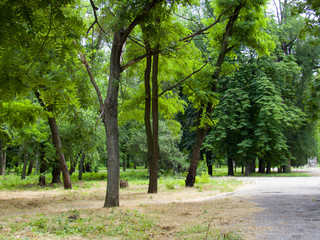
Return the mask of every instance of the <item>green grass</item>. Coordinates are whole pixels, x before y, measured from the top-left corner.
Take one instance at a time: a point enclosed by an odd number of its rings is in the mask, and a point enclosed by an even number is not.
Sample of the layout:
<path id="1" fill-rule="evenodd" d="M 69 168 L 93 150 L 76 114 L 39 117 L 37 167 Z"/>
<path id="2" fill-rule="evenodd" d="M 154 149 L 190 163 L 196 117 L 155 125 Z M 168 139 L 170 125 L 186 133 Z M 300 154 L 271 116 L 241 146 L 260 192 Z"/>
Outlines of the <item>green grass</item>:
<path id="1" fill-rule="evenodd" d="M 306 173 L 293 171 L 290 173 L 283 173 L 273 172 L 270 174 L 251 173 L 248 177 L 310 177 L 310 175 Z M 213 176 L 219 177 L 223 176 L 227 176 L 228 172 L 228 168 L 226 167 L 223 167 L 219 168 L 215 168 L 213 171 Z M 243 173 L 242 175 L 241 172 L 241 168 L 237 168 L 237 172 L 234 173 L 236 177 L 244 177 Z"/>
<path id="2" fill-rule="evenodd" d="M 71 210 L 54 216 L 38 214 L 33 217 L 24 217 L 16 221 L 8 220 L 0 226 L 2 232 L 2 236 L 0 239 L 20 239 L 20 236 L 30 236 L 22 239 L 63 239 L 72 237 L 77 239 L 81 238 L 90 239 L 99 239 L 107 237 L 114 238 L 121 236 L 121 239 L 148 239 L 149 235 L 155 234 L 156 228 L 152 219 L 136 210 L 125 210 L 113 209 L 111 210 L 102 210 L 98 211 L 82 210 Z"/>
<path id="3" fill-rule="evenodd" d="M 239 234 L 235 232 L 221 232 L 217 229 L 211 227 L 209 222 L 209 224 L 193 225 L 186 226 L 184 229 L 176 234 L 177 237 L 187 239 L 205 239 L 224 240 L 239 240 L 243 239 L 240 234 Z M 185 237 L 188 236 L 188 238 Z"/>

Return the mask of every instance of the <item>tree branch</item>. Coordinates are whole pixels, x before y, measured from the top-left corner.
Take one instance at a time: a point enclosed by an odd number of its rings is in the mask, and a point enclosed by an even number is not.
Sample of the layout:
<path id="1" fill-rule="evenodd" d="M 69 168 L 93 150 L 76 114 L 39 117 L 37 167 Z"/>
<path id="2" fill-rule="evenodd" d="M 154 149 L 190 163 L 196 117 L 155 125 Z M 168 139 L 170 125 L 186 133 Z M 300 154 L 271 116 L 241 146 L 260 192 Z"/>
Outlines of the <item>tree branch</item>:
<path id="1" fill-rule="evenodd" d="M 177 83 L 171 86 L 163 91 L 159 94 L 158 93 L 158 97 L 160 97 L 167 92 L 173 89 L 188 79 L 195 74 L 202 70 L 208 63 L 209 62 L 205 62 L 204 66 L 203 64 L 202 67 L 188 75 L 188 76 L 181 80 Z"/>
<path id="2" fill-rule="evenodd" d="M 104 30 L 98 21 L 98 19 L 97 15 L 96 10 L 100 9 L 96 7 L 93 1 L 94 0 L 90 0 L 90 3 L 92 7 L 94 13 L 95 19 L 93 23 L 92 23 L 87 31 L 86 36 L 87 36 L 89 32 L 93 27 L 96 23 L 98 25 L 102 32 L 106 34 L 107 35 L 106 31 Z"/>
<path id="3" fill-rule="evenodd" d="M 153 0 L 150 5 L 148 5 L 140 15 L 136 16 L 136 17 L 129 25 L 124 31 L 121 37 L 120 42 L 120 46 L 122 46 L 127 39 L 129 35 L 135 27 L 137 25 L 138 25 L 141 20 L 158 4 L 164 0 Z"/>
<path id="4" fill-rule="evenodd" d="M 147 47 L 138 42 L 142 40 L 138 39 L 137 39 L 131 36 L 128 36 L 128 37 L 130 40 L 138 45 L 143 48 L 145 48 Z"/>
<path id="5" fill-rule="evenodd" d="M 78 52 L 80 56 L 81 61 L 85 66 L 87 71 L 90 78 L 90 80 L 96 91 L 99 103 L 100 111 L 101 113 L 103 110 L 103 106 L 104 106 L 101 92 L 95 80 L 89 64 L 86 59 L 85 55 L 80 52 L 82 51 L 78 50 Z M 74 43 L 75 44 L 76 44 L 75 40 Z"/>
<path id="6" fill-rule="evenodd" d="M 221 17 L 229 10 L 236 1 L 237 0 L 234 0 L 218 17 L 214 22 L 207 27 L 199 30 L 196 32 L 181 39 L 181 41 L 183 41 L 187 40 L 191 38 L 192 39 L 196 36 L 200 34 L 201 34 L 209 29 L 215 25 L 220 22 Z"/>
<path id="7" fill-rule="evenodd" d="M 142 55 L 138 57 L 133 60 L 132 60 L 125 65 L 121 66 L 121 72 L 123 71 L 134 64 L 139 62 L 145 58 L 149 56 L 161 53 L 161 50 L 157 51 L 154 51 L 150 53 Z"/>

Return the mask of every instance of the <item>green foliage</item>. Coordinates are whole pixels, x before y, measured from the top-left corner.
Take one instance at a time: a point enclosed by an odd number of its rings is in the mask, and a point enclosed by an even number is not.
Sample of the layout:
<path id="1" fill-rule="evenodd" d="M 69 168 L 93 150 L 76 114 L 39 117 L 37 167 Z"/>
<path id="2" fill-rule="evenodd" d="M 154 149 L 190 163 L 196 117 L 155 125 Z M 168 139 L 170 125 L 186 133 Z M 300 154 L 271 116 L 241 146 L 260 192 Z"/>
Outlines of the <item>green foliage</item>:
<path id="1" fill-rule="evenodd" d="M 198 184 L 202 184 L 209 183 L 210 181 L 210 175 L 208 173 L 204 172 L 202 172 L 200 176 L 196 176 L 195 183 Z"/>
<path id="2" fill-rule="evenodd" d="M 173 131 L 170 129 L 175 125 L 167 126 L 171 122 L 160 121 L 159 132 L 160 157 L 159 162 L 159 171 L 164 172 L 172 171 L 177 172 L 184 171 L 186 168 L 185 156 L 179 150 L 177 146 L 179 144 L 180 138 L 179 132 L 178 128 Z M 147 158 L 147 144 L 146 139 L 145 132 L 144 128 L 140 125 L 136 125 L 134 129 L 132 126 L 130 131 L 129 129 L 128 135 L 122 134 L 123 137 L 126 137 L 122 140 L 119 140 L 124 144 L 121 148 L 123 153 L 130 159 L 138 165 L 144 165 Z"/>

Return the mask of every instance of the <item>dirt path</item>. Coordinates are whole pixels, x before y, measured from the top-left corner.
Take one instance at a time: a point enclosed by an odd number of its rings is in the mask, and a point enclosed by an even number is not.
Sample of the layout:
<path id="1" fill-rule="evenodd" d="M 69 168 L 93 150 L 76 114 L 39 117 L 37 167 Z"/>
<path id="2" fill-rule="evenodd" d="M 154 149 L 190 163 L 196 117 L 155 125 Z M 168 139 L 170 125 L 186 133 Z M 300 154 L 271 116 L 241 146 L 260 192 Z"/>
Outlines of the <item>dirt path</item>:
<path id="1" fill-rule="evenodd" d="M 274 178 L 240 178 L 244 181 L 250 183 L 244 188 L 234 193 L 234 197 L 242 199 L 249 199 L 257 204 L 257 206 L 263 209 L 261 212 L 255 213 L 254 220 L 255 225 L 259 228 L 264 226 L 265 232 L 254 234 L 254 239 L 290 240 L 295 239 L 315 240 L 320 239 L 320 169 L 310 169 L 309 171 L 313 177 L 306 177 L 288 178 L 284 177 Z"/>

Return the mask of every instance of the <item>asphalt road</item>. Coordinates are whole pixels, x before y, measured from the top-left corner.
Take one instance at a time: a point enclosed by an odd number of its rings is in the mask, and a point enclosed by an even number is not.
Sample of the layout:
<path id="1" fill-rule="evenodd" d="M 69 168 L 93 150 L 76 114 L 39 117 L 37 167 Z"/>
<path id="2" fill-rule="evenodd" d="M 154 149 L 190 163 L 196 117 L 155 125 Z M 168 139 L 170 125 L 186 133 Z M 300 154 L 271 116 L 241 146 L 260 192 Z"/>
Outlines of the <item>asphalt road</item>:
<path id="1" fill-rule="evenodd" d="M 315 168 L 307 170 L 312 172 L 313 177 L 276 177 L 254 178 L 241 178 L 242 181 L 250 183 L 244 188 L 234 193 L 235 197 L 248 197 L 254 202 L 263 210 L 255 215 L 254 222 L 257 227 L 264 227 L 265 231 L 256 234 L 256 239 L 289 240 L 299 239 L 312 240 L 320 240 L 320 169 Z"/>

